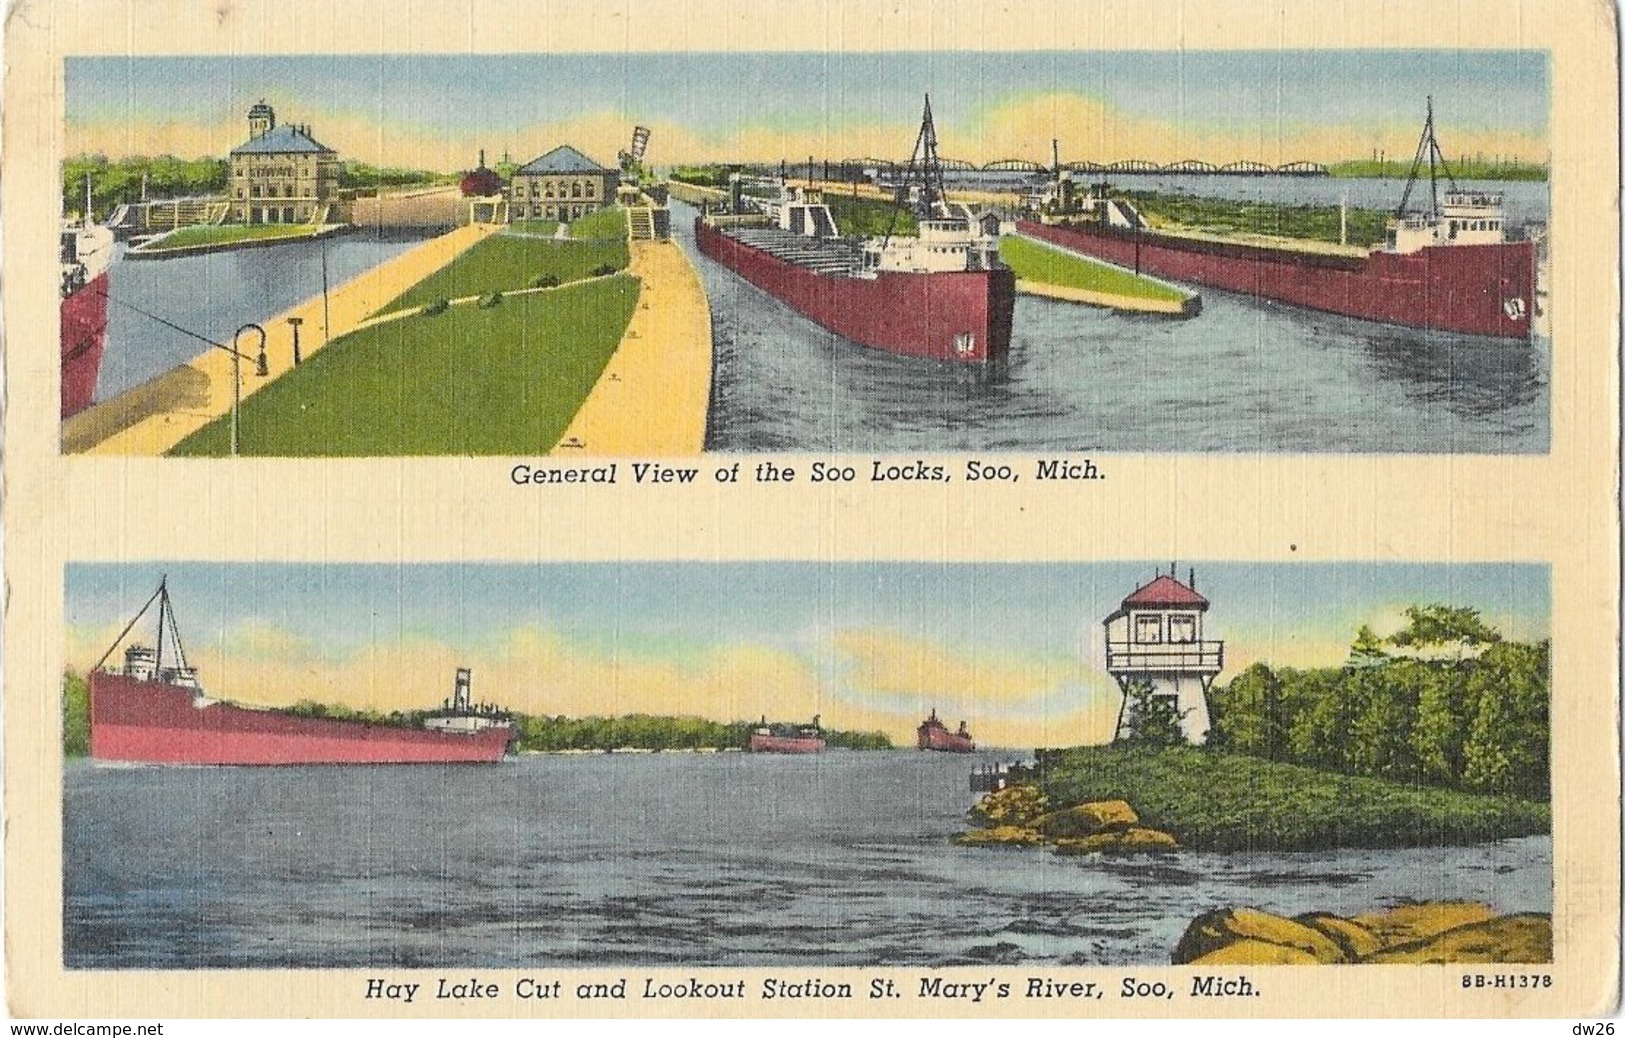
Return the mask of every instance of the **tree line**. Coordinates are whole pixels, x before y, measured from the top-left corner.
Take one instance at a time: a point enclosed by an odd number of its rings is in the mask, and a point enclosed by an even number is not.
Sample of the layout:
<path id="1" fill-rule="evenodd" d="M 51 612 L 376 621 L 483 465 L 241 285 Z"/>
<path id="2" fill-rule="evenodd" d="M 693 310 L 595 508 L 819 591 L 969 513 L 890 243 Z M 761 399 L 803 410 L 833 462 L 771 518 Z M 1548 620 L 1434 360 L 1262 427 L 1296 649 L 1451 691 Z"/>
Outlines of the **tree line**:
<path id="1" fill-rule="evenodd" d="M 1524 643 L 1508 640 L 1484 622 L 1476 610 L 1429 604 L 1406 609 L 1407 627 L 1387 638 L 1378 638 L 1369 627 L 1361 627 L 1342 668 L 1275 668 L 1257 662 L 1211 694 L 1209 746 L 1268 759 L 1399 782 L 1431 784 L 1473 792 L 1550 798 L 1550 642 Z"/>

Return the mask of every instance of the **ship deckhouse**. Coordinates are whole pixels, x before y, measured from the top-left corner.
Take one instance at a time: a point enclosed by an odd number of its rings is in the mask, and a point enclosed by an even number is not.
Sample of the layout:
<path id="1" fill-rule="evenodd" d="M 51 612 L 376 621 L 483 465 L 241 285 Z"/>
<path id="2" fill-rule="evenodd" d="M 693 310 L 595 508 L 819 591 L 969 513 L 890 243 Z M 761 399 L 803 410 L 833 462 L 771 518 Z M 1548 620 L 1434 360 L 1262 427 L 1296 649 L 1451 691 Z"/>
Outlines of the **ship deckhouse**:
<path id="1" fill-rule="evenodd" d="M 1190 744 L 1203 744 L 1211 727 L 1206 693 L 1223 666 L 1223 642 L 1204 638 L 1204 619 L 1210 603 L 1195 590 L 1194 570 L 1185 584 L 1174 578 L 1172 565 L 1169 574 L 1158 574 L 1153 581 L 1140 587 L 1123 600 L 1119 609 L 1104 619 L 1107 670 L 1125 693 L 1113 739 L 1121 739 L 1131 734 L 1127 690 L 1131 681 L 1149 682 L 1154 698 L 1169 701 L 1180 715 L 1180 727 Z"/>

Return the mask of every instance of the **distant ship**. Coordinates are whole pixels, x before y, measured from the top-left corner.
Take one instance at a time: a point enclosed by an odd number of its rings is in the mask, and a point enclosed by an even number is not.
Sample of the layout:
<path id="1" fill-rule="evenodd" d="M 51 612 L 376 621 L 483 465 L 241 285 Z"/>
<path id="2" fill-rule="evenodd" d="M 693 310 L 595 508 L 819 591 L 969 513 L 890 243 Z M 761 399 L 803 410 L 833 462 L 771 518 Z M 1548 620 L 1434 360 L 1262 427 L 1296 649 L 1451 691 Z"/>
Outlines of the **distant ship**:
<path id="1" fill-rule="evenodd" d="M 957 732 L 951 731 L 942 723 L 934 708 L 928 718 L 917 728 L 917 749 L 922 750 L 965 753 L 974 752 L 975 744 L 965 722 L 961 720 Z"/>
<path id="2" fill-rule="evenodd" d="M 916 151 L 923 180 L 913 201 L 918 217 L 918 237 L 891 235 L 863 240 L 841 237 L 830 209 L 819 191 L 781 184 L 781 195 L 759 214 L 743 215 L 737 191 L 733 214 L 701 215 L 694 224 L 698 250 L 824 327 L 861 345 L 907 356 L 970 364 L 1004 361 L 1009 350 L 1015 290 L 1015 274 L 998 259 L 997 241 L 964 205 L 950 205 L 943 197 L 941 168 L 928 96 Z"/>
<path id="3" fill-rule="evenodd" d="M 62 226 L 60 240 L 61 279 L 60 284 L 60 355 L 61 417 L 66 418 L 87 408 L 93 401 L 104 351 L 110 281 L 109 269 L 113 262 L 115 237 L 112 229 L 94 224 L 87 219 L 83 224 Z"/>
<path id="4" fill-rule="evenodd" d="M 1140 272 L 1356 318 L 1430 330 L 1517 339 L 1530 336 L 1536 289 L 1536 247 L 1533 241 L 1507 241 L 1502 193 L 1458 188 L 1437 144 L 1430 98 L 1427 117 L 1405 192 L 1387 228 L 1385 244 L 1362 257 L 1282 246 L 1204 239 L 1151 230 L 1132 203 L 1094 191 L 1089 199 L 1060 200 L 1060 212 L 1017 224 L 1020 233 Z M 1431 188 L 1427 207 L 1415 213 L 1406 210 L 1426 160 Z M 1440 196 L 1438 169 L 1442 168 L 1449 186 Z"/>
<path id="5" fill-rule="evenodd" d="M 751 752 L 774 753 L 818 753 L 825 749 L 827 745 L 819 722 L 820 718 L 815 715 L 810 724 L 768 724 L 765 717 L 750 736 L 748 748 Z"/>
<path id="6" fill-rule="evenodd" d="M 515 733 L 509 716 L 494 707 L 473 705 L 470 693 L 471 671 L 459 668 L 453 695 L 416 727 L 312 716 L 218 700 L 205 695 L 194 668 L 186 663 L 166 583 L 162 583 L 120 636 L 120 642 L 155 602 L 159 607 L 156 646 L 131 645 L 125 652 L 123 668 L 101 668 L 119 642 L 115 642 L 90 674 L 90 752 L 95 760 L 164 764 L 211 765 L 249 765 L 498 762 L 505 756 Z"/>

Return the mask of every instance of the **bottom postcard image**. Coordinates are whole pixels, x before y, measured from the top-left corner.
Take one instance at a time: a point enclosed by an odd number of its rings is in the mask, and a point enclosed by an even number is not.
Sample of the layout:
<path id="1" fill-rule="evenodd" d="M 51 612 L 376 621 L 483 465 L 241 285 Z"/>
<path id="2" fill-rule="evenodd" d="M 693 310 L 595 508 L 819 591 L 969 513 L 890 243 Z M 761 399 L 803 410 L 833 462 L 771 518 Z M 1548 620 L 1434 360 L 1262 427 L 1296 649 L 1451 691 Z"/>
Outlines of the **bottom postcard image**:
<path id="1" fill-rule="evenodd" d="M 434 983 L 410 993 L 384 970 L 453 969 L 521 969 L 531 997 L 615 997 L 868 998 L 867 983 L 819 978 L 822 967 L 1117 966 L 1552 962 L 1554 897 L 1549 715 L 1550 577 L 1545 565 L 1140 563 L 688 563 L 345 565 L 187 563 L 72 564 L 66 574 L 61 962 L 67 971 L 356 968 L 355 999 L 434 999 Z M 722 973 L 576 985 L 572 969 L 754 967 L 769 971 L 735 996 Z M 902 996 L 999 996 L 1000 973 L 984 970 L 974 982 L 926 972 Z M 1034 997 L 1023 974 L 1011 974 L 1002 997 Z"/>

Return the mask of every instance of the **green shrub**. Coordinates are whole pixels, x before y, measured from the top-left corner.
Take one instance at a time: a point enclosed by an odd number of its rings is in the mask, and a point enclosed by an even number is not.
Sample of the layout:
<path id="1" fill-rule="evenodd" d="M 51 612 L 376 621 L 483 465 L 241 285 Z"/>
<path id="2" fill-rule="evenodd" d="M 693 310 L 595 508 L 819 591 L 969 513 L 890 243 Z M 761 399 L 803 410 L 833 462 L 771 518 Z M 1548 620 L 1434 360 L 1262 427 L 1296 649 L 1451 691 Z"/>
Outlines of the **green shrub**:
<path id="1" fill-rule="evenodd" d="M 531 287 L 536 288 L 549 288 L 558 287 L 561 282 L 557 274 L 551 273 L 543 273 L 532 279 L 531 283 Z"/>
<path id="2" fill-rule="evenodd" d="M 598 277 L 611 275 L 617 273 L 617 267 L 606 263 L 592 268 L 591 274 Z"/>
<path id="3" fill-rule="evenodd" d="M 503 298 L 503 293 L 499 292 L 492 292 L 480 297 L 477 304 L 481 309 L 490 309 L 500 304 Z"/>
<path id="4" fill-rule="evenodd" d="M 424 306 L 421 312 L 423 316 L 435 316 L 444 313 L 449 307 L 449 300 L 442 298 L 434 301 Z"/>

